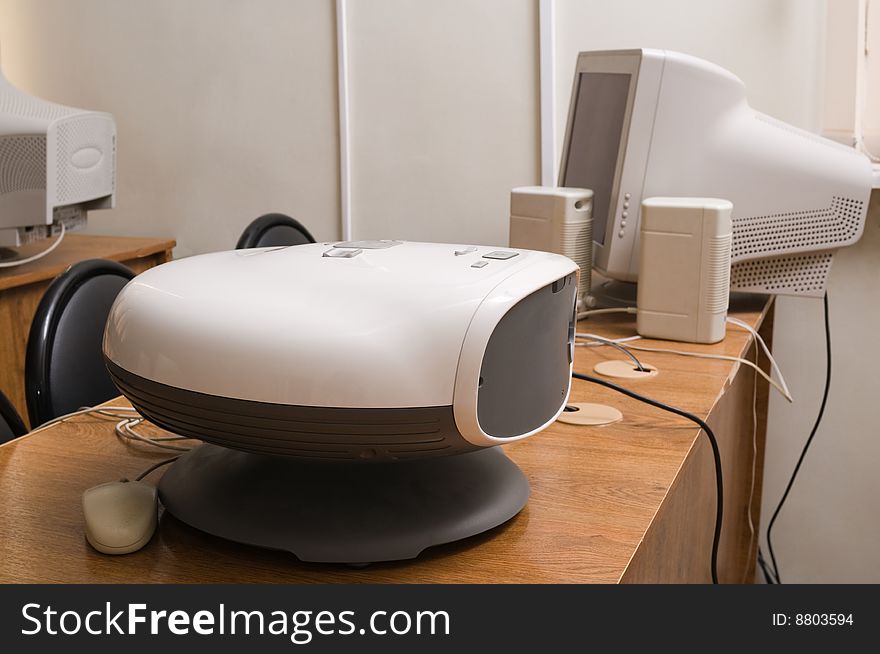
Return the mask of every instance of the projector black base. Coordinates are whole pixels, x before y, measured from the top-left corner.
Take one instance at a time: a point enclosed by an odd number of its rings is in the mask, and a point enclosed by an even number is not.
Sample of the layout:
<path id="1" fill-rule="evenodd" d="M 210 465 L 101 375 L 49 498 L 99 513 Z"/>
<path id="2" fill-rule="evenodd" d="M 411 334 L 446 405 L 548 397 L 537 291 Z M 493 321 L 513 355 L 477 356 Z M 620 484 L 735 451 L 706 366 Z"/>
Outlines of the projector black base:
<path id="1" fill-rule="evenodd" d="M 248 453 L 206 444 L 181 456 L 164 474 L 159 485 L 159 496 L 166 509 L 177 519 L 207 533 L 241 543 L 291 552 L 302 561 L 353 564 L 412 559 L 430 546 L 448 543 L 484 532 L 513 518 L 525 505 L 529 492 L 528 481 L 518 467 L 497 447 L 457 455 L 391 463 L 316 462 L 288 457 Z"/>

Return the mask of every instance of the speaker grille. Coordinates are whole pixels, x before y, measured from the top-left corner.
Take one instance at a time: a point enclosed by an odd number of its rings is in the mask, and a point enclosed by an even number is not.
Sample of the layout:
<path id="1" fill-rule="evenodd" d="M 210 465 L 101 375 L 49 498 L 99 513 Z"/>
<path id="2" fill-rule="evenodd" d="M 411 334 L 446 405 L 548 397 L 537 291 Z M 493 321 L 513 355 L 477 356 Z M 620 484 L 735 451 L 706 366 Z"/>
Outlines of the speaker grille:
<path id="1" fill-rule="evenodd" d="M 580 222 L 568 222 L 563 225 L 561 231 L 561 254 L 571 259 L 579 266 L 578 291 L 582 296 L 590 292 L 591 286 L 592 254 L 593 241 L 592 234 L 592 220 Z"/>
<path id="2" fill-rule="evenodd" d="M 794 250 L 827 248 L 849 244 L 857 237 L 865 209 L 864 202 L 849 198 L 834 196 L 829 207 L 822 209 L 757 216 L 733 218 L 733 240 L 732 257 L 734 261 L 756 256 L 767 257 L 776 252 L 782 253 Z"/>
<path id="3" fill-rule="evenodd" d="M 707 255 L 707 269 L 709 273 L 709 279 L 704 289 L 704 306 L 710 313 L 724 313 L 728 307 L 729 291 L 731 234 L 711 238 Z"/>

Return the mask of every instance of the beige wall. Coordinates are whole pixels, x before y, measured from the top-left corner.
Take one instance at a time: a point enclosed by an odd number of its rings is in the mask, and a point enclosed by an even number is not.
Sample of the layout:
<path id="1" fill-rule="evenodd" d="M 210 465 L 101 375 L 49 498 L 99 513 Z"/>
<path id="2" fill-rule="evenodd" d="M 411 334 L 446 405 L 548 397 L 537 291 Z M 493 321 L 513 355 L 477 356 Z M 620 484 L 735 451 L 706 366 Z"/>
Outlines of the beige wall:
<path id="1" fill-rule="evenodd" d="M 355 237 L 392 237 L 453 242 L 506 243 L 510 187 L 539 183 L 540 162 L 537 48 L 537 4 L 532 0 L 457 0 L 438 2 L 413 2 L 409 0 L 349 1 L 352 168 L 352 220 Z"/>
<path id="2" fill-rule="evenodd" d="M 118 209 L 91 215 L 91 231 L 171 236 L 179 240 L 178 256 L 231 247 L 245 224 L 259 213 L 276 209 L 296 216 L 324 240 L 340 235 L 335 13 L 333 0 L 127 0 L 0 0 L 0 55 L 7 77 L 27 90 L 59 102 L 113 112 L 119 124 Z M 451 0 L 444 2 L 401 0 L 348 0 L 352 229 L 355 236 L 506 243 L 508 191 L 512 187 L 540 181 L 538 0 Z M 557 139 L 562 137 L 575 55 L 581 49 L 651 46 L 677 49 L 714 60 L 744 77 L 754 106 L 803 127 L 817 128 L 823 5 L 819 0 L 669 1 L 624 0 L 620 2 L 557 0 Z"/>
<path id="3" fill-rule="evenodd" d="M 245 224 L 261 212 L 281 209 L 303 220 L 321 240 L 338 237 L 340 219 L 335 14 L 333 0 L 77 0 L 0 0 L 0 54 L 6 75 L 21 87 L 52 100 L 113 112 L 119 124 L 119 208 L 91 216 L 92 231 L 169 236 L 179 240 L 178 256 L 232 247 Z M 538 183 L 540 170 L 538 0 L 349 0 L 352 215 L 355 236 L 505 243 L 508 191 L 515 185 Z M 875 470 L 880 454 L 876 340 L 880 222 L 876 201 L 864 240 L 838 257 L 830 280 L 836 354 L 834 388 L 825 423 L 777 528 L 778 552 L 787 581 L 880 581 L 880 488 Z M 557 139 L 563 132 L 575 55 L 581 49 L 648 47 L 676 49 L 715 61 L 742 77 L 754 107 L 814 131 L 821 126 L 824 4 L 821 0 L 582 0 L 556 0 Z M 773 397 L 765 481 L 765 518 L 780 492 L 817 409 L 823 371 L 820 301 L 781 299 L 778 306 L 776 349 L 797 403 L 789 406 Z"/>
<path id="4" fill-rule="evenodd" d="M 331 2 L 272 0 L 145 0 L 118 2 L 113 0 L 5 0 L 0 3 L 0 60 L 9 79 L 28 91 L 58 102 L 114 113 L 118 128 L 118 209 L 90 214 L 91 232 L 176 237 L 178 256 L 233 247 L 244 225 L 261 213 L 277 209 L 301 218 L 320 239 L 338 237 L 337 117 L 334 9 Z"/>
<path id="5" fill-rule="evenodd" d="M 856 245 L 839 252 L 832 266 L 829 289 L 832 343 L 832 384 L 825 416 L 787 502 L 774 528 L 774 543 L 784 581 L 801 582 L 880 583 L 880 473 L 880 383 L 878 377 L 880 350 L 877 337 L 880 311 L 880 192 L 874 191 L 864 235 Z M 768 521 L 818 413 L 825 373 L 825 354 L 822 304 L 820 300 L 784 298 L 778 303 L 773 347 L 796 402 L 789 404 L 777 396 L 771 398 L 766 470 L 762 515 Z"/>
<path id="6" fill-rule="evenodd" d="M 558 139 L 563 137 L 576 56 L 580 50 L 637 48 L 644 47 L 675 50 L 703 58 L 727 68 L 743 80 L 752 106 L 778 118 L 807 129 L 818 129 L 821 125 L 821 105 L 825 2 L 821 0 L 672 0 L 619 0 L 612 2 L 597 0 L 557 0 L 557 31 Z"/>

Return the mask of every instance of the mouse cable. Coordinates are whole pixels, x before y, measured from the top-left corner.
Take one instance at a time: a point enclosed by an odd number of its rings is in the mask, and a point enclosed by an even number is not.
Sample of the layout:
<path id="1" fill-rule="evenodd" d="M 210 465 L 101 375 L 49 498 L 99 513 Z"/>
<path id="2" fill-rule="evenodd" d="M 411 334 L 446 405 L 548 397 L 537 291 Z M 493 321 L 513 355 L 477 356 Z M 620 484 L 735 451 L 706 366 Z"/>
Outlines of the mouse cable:
<path id="1" fill-rule="evenodd" d="M 141 481 L 151 473 L 159 468 L 172 463 L 176 461 L 179 457 L 179 455 L 156 463 L 145 470 L 138 475 L 135 479 L 135 481 Z"/>
<path id="2" fill-rule="evenodd" d="M 827 290 L 823 298 L 826 354 L 826 373 L 823 394 L 818 414 L 779 502 L 768 524 L 766 539 L 776 583 L 781 583 L 778 564 L 775 555 L 771 538 L 774 525 L 794 483 L 806 455 L 821 423 L 826 407 L 830 389 L 832 366 L 832 355 L 828 295 Z"/>
<path id="3" fill-rule="evenodd" d="M 713 584 L 718 584 L 717 560 L 723 516 L 723 487 L 722 468 L 719 447 L 714 433 L 707 423 L 695 415 L 686 411 L 644 396 L 606 380 L 579 373 L 573 372 L 571 377 L 600 385 L 652 406 L 685 418 L 697 424 L 706 435 L 711 446 L 714 461 L 716 484 L 716 513 L 711 556 L 711 576 Z"/>

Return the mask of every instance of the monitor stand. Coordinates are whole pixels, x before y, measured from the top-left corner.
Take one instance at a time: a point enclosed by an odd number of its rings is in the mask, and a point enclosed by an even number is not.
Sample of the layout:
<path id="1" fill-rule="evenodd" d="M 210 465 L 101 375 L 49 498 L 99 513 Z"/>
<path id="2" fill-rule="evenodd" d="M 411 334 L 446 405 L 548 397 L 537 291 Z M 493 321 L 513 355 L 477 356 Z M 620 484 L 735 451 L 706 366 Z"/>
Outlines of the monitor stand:
<path id="1" fill-rule="evenodd" d="M 303 561 L 354 565 L 415 558 L 426 548 L 479 534 L 511 519 L 524 507 L 530 490 L 523 472 L 496 446 L 458 455 L 389 463 L 325 462 L 244 452 L 207 444 L 183 454 L 164 474 L 159 485 L 159 496 L 167 511 L 186 524 L 213 535 L 241 543 L 291 552 Z"/>
<path id="2" fill-rule="evenodd" d="M 601 278 L 593 273 L 593 283 L 590 290 L 591 304 L 592 308 L 635 307 L 637 303 L 637 283 L 625 282 Z"/>

